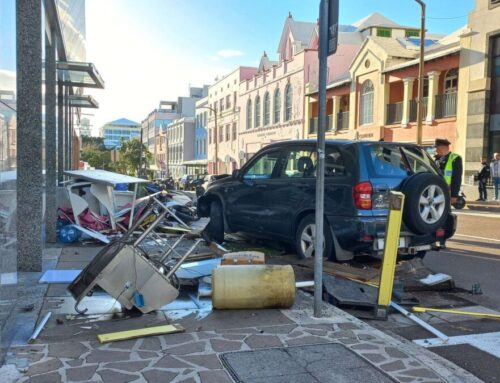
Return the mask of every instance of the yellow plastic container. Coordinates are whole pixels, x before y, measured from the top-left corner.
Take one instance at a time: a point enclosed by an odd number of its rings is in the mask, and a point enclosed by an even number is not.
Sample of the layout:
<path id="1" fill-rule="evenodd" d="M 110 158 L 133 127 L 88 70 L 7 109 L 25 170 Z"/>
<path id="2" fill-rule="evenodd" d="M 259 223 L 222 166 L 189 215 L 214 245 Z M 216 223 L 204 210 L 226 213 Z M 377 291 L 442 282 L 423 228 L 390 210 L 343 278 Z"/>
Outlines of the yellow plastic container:
<path id="1" fill-rule="evenodd" d="M 253 309 L 276 308 L 288 308 L 293 305 L 295 297 L 295 278 L 293 268 L 289 265 L 244 265 L 240 266 L 221 266 L 213 270 L 212 279 L 212 301 L 214 309 Z"/>

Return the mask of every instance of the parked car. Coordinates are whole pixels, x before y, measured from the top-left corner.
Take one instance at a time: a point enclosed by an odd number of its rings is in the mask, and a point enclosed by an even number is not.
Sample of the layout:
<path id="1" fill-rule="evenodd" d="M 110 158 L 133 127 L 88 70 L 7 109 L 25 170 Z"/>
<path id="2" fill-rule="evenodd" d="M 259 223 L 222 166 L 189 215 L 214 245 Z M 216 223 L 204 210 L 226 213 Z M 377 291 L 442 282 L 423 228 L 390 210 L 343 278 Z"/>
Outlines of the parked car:
<path id="1" fill-rule="evenodd" d="M 199 183 L 195 184 L 196 188 L 195 187 L 197 197 L 199 197 L 205 193 L 205 192 L 212 183 L 217 180 L 220 179 L 231 176 L 228 174 L 215 175 L 211 174 L 213 175 L 206 174 L 208 175 L 204 175 L 203 181 Z"/>
<path id="2" fill-rule="evenodd" d="M 383 252 L 390 190 L 401 190 L 406 198 L 404 208 L 399 250 L 400 254 L 424 256 L 426 251 L 444 246 L 446 240 L 454 234 L 456 229 L 456 216 L 450 213 L 450 199 L 448 187 L 440 175 L 434 162 L 424 149 L 412 144 L 339 140 L 326 141 L 325 161 L 325 253 L 331 260 L 348 260 L 357 255 L 366 254 L 380 256 Z M 218 242 L 223 241 L 224 232 L 244 232 L 256 237 L 275 239 L 294 244 L 299 257 L 306 258 L 314 256 L 315 206 L 315 176 L 316 156 L 315 141 L 302 140 L 277 143 L 265 147 L 249 160 L 241 170 L 237 170 L 229 177 L 214 181 L 198 201 L 198 216 L 211 217 L 206 233 Z"/>
<path id="3" fill-rule="evenodd" d="M 185 175 L 179 179 L 179 189 L 187 191 L 187 190 L 191 190 L 192 187 L 191 184 L 194 178 L 194 176 L 192 175 Z"/>

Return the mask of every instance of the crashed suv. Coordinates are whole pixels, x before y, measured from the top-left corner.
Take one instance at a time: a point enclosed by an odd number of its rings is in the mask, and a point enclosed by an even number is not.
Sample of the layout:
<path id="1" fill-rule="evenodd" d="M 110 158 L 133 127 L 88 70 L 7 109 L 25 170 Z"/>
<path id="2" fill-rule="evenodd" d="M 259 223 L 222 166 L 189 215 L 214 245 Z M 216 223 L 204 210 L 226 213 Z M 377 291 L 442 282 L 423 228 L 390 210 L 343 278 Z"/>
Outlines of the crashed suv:
<path id="1" fill-rule="evenodd" d="M 396 189 L 406 195 L 398 254 L 424 256 L 427 250 L 438 249 L 454 234 L 456 227 L 456 216 L 450 213 L 450 201 L 449 190 L 433 160 L 426 151 L 416 145 L 399 143 L 338 140 L 327 140 L 325 155 L 325 253 L 331 260 L 347 261 L 357 255 L 382 256 L 388 211 L 389 192 Z M 283 241 L 294 245 L 300 258 L 308 258 L 314 256 L 316 150 L 314 141 L 301 140 L 277 143 L 264 147 L 239 170 L 234 171 L 232 176 L 213 182 L 198 202 L 198 216 L 211 217 L 206 233 L 217 241 L 222 242 L 225 232 L 243 232 L 252 236 Z"/>

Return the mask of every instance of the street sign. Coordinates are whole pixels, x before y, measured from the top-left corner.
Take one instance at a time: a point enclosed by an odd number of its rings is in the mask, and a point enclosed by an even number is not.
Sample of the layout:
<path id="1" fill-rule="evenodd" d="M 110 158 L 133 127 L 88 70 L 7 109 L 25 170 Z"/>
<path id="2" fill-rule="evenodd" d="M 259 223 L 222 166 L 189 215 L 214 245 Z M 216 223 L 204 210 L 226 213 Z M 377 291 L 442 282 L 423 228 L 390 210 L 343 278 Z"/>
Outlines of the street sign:
<path id="1" fill-rule="evenodd" d="M 329 0 L 328 11 L 328 55 L 332 55 L 337 51 L 338 41 L 338 30 L 339 8 L 339 0 Z"/>

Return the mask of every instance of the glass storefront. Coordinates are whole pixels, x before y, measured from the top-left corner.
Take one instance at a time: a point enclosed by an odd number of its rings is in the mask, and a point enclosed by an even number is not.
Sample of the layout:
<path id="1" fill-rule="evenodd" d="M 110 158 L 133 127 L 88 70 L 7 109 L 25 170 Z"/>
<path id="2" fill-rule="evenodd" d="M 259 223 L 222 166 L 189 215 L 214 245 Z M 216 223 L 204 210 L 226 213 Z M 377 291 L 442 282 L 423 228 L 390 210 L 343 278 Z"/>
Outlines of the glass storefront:
<path id="1" fill-rule="evenodd" d="M 489 154 L 491 155 L 495 152 L 500 152 L 500 36 L 496 36 L 491 39 L 491 93 L 490 116 L 490 125 Z"/>
<path id="2" fill-rule="evenodd" d="M 17 166 L 16 131 L 17 119 L 16 106 L 16 35 L 15 0 L 1 0 L 0 5 L 0 133 L 0 337 L 2 349 L 5 345 L 4 332 L 5 323 L 13 308 L 12 302 L 16 299 L 17 292 L 16 288 L 17 282 L 17 243 L 16 220 L 16 170 Z"/>

